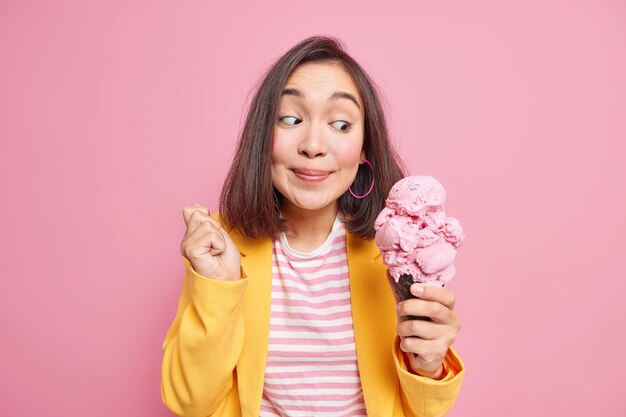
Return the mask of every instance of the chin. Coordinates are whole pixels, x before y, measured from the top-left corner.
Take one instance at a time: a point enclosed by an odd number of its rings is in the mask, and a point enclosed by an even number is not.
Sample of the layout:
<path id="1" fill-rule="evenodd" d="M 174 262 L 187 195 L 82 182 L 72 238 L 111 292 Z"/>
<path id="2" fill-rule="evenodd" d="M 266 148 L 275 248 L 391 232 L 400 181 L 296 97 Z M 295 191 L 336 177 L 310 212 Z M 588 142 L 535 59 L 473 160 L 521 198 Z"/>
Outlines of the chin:
<path id="1" fill-rule="evenodd" d="M 291 203 L 296 207 L 303 210 L 312 211 L 316 211 L 324 209 L 330 206 L 335 206 L 337 200 L 332 200 L 328 201 L 324 199 L 316 198 L 308 198 L 304 199 L 296 199 L 296 201 Z"/>
<path id="2" fill-rule="evenodd" d="M 316 211 L 321 210 L 329 206 L 329 204 L 298 204 L 295 206 L 303 210 L 312 211 Z"/>

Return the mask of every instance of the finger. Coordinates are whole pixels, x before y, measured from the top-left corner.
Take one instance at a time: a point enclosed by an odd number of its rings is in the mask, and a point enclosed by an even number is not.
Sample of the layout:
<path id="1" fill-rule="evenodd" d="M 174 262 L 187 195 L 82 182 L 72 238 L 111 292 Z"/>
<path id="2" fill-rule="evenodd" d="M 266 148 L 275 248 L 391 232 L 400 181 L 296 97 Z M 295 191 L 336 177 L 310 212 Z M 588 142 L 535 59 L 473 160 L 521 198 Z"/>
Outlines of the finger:
<path id="1" fill-rule="evenodd" d="M 399 323 L 396 328 L 396 333 L 402 337 L 418 337 L 427 340 L 432 340 L 440 337 L 444 330 L 440 324 L 421 320 L 406 320 Z"/>
<path id="2" fill-rule="evenodd" d="M 418 356 L 417 360 L 427 364 L 437 363 L 442 361 L 448 350 L 448 346 L 440 340 L 426 340 L 414 337 L 401 338 L 400 346 L 401 350 L 407 353 L 412 353 Z"/>
<path id="3" fill-rule="evenodd" d="M 203 213 L 199 211 L 194 211 L 191 215 L 188 221 L 184 237 L 186 239 L 194 234 L 200 225 L 204 223 L 208 223 L 208 226 L 213 227 L 211 223 L 208 222 L 209 217 Z"/>
<path id="4" fill-rule="evenodd" d="M 183 208 L 183 214 L 184 220 L 186 225 L 188 225 L 191 218 L 191 216 L 195 211 L 199 211 L 204 214 L 208 216 L 210 215 L 209 209 L 197 203 L 195 203 L 190 206 L 187 206 Z"/>
<path id="5" fill-rule="evenodd" d="M 210 224 L 213 229 L 218 230 L 223 229 L 220 223 L 209 215 L 202 213 L 196 212 L 192 217 L 192 219 L 190 221 L 190 229 L 194 226 L 197 227 L 201 224 L 206 223 Z M 193 217 L 197 217 L 197 219 L 193 218 Z"/>
<path id="6" fill-rule="evenodd" d="M 197 228 L 202 224 L 206 223 L 216 230 L 220 230 L 221 226 L 218 222 L 209 215 L 202 211 L 198 210 L 192 213 L 188 222 L 185 236 L 188 236 L 194 233 Z"/>
<path id="7" fill-rule="evenodd" d="M 182 248 L 183 254 L 190 259 L 196 258 L 208 253 L 213 256 L 218 255 L 226 250 L 227 246 L 225 239 L 222 233 L 218 230 L 209 222 L 205 222 L 198 226 L 191 236 L 183 241 Z"/>
<path id="8" fill-rule="evenodd" d="M 217 239 L 225 244 L 226 244 L 225 236 L 219 224 L 215 220 L 210 218 L 207 218 L 202 220 L 194 230 L 190 234 L 190 239 L 201 241 L 207 241 Z M 221 243 L 218 244 L 221 246 Z"/>
<path id="9" fill-rule="evenodd" d="M 453 315 L 452 311 L 442 304 L 438 302 L 418 299 L 410 299 L 399 302 L 397 306 L 397 312 L 399 316 L 414 316 L 429 317 L 433 322 L 444 324 L 451 323 L 453 320 Z"/>
<path id="10" fill-rule="evenodd" d="M 453 310 L 455 306 L 455 296 L 453 292 L 448 289 L 443 287 L 439 287 L 417 283 L 414 283 L 410 289 L 412 294 L 424 300 L 434 301 L 445 305 L 448 309 Z"/>
<path id="11" fill-rule="evenodd" d="M 211 244 L 205 246 L 209 249 L 209 253 L 213 256 L 219 255 L 226 250 L 227 246 L 225 239 L 221 232 L 212 230 L 209 234 L 207 240 Z"/>

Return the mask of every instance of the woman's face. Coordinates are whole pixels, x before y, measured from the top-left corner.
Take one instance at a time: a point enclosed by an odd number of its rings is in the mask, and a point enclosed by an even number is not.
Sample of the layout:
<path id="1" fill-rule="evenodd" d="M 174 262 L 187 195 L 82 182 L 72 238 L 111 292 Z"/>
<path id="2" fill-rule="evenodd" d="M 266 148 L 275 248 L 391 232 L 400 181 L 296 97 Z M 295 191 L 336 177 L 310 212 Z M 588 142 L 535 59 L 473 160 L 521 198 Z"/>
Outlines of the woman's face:
<path id="1" fill-rule="evenodd" d="M 364 120 L 363 103 L 357 87 L 348 73 L 337 64 L 325 62 L 306 63 L 296 68 L 287 81 L 281 97 L 275 131 L 272 158 L 272 184 L 284 197 L 282 204 L 284 208 L 314 211 L 325 209 L 336 210 L 338 197 L 345 193 L 355 178 L 359 164 L 365 157 L 363 150 Z"/>

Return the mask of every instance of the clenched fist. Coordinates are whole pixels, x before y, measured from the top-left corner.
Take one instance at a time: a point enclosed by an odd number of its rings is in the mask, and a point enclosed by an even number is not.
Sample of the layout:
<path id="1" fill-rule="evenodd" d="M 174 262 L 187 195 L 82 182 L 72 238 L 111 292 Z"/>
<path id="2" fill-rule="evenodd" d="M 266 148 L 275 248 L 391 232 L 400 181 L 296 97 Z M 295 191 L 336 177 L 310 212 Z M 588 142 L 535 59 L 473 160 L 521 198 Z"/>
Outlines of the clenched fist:
<path id="1" fill-rule="evenodd" d="M 234 243 L 218 222 L 211 217 L 208 209 L 196 203 L 183 209 L 183 214 L 186 227 L 186 231 L 181 243 L 181 254 L 188 259 L 196 272 L 204 277 L 227 281 L 237 280 L 241 278 L 240 259 L 240 254 Z"/>

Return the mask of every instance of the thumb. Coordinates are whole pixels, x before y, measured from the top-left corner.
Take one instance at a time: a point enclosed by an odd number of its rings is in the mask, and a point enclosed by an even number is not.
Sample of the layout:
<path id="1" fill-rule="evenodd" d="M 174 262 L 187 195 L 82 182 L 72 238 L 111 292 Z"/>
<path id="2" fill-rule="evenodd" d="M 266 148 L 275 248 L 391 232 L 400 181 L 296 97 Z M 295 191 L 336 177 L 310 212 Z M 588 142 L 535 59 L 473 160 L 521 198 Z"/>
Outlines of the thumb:
<path id="1" fill-rule="evenodd" d="M 455 305 L 455 298 L 453 293 L 446 288 L 423 284 L 421 283 L 415 283 L 411 285 L 410 290 L 413 295 L 423 300 L 432 301 L 442 304 L 452 311 Z"/>

